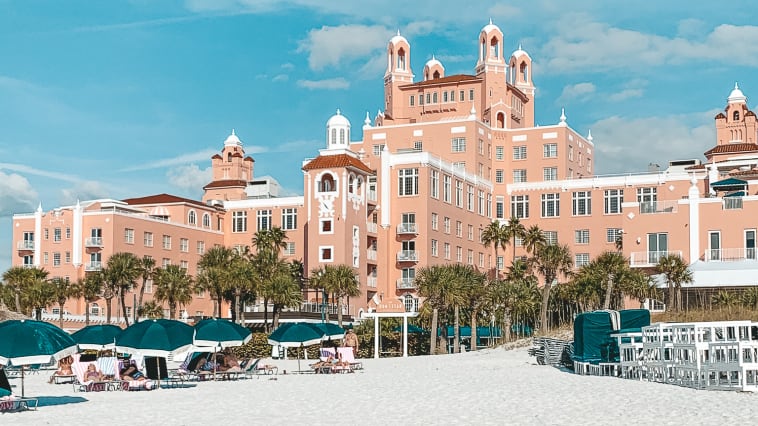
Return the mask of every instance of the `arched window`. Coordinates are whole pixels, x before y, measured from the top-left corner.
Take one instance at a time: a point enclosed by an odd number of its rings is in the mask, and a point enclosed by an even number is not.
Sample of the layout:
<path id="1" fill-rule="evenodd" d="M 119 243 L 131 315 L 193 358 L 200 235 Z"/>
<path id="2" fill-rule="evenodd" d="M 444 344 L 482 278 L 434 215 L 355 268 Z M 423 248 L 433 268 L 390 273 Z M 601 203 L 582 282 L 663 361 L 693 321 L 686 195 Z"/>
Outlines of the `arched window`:
<path id="1" fill-rule="evenodd" d="M 425 71 L 424 77 L 424 81 L 430 80 L 429 79 L 429 75 L 428 71 L 429 70 Z"/>
<path id="2" fill-rule="evenodd" d="M 331 144 L 336 144 L 337 142 L 337 135 L 336 130 L 337 129 L 333 128 L 331 130 Z"/>
<path id="3" fill-rule="evenodd" d="M 354 178 L 351 174 L 348 181 L 348 192 L 350 193 L 354 193 Z"/>
<path id="4" fill-rule="evenodd" d="M 398 49 L 397 68 L 401 70 L 405 70 L 406 68 L 406 63 L 405 52 L 403 48 Z"/>
<path id="5" fill-rule="evenodd" d="M 483 60 L 486 54 L 486 42 L 484 38 L 481 40 L 480 49 L 480 60 Z"/>
<path id="6" fill-rule="evenodd" d="M 404 305 L 406 312 L 417 312 L 418 310 L 418 299 L 409 294 L 406 294 L 403 298 Z"/>
<path id="7" fill-rule="evenodd" d="M 432 103 L 435 103 L 435 105 L 438 101 L 438 96 L 437 92 L 434 92 L 432 98 Z"/>
<path id="8" fill-rule="evenodd" d="M 499 112 L 497 115 L 497 128 L 504 128 L 504 125 L 505 117 L 503 112 Z"/>
<path id="9" fill-rule="evenodd" d="M 206 213 L 203 216 L 203 227 L 206 228 L 210 228 L 211 224 L 210 223 L 210 215 Z"/>
<path id="10" fill-rule="evenodd" d="M 344 145 L 345 143 L 345 129 L 340 129 L 340 144 Z"/>
<path id="11" fill-rule="evenodd" d="M 190 210 L 188 214 L 188 224 L 191 225 L 196 225 L 196 214 L 194 210 Z"/>
<path id="12" fill-rule="evenodd" d="M 490 52 L 492 57 L 497 59 L 498 57 L 499 59 L 499 42 L 497 38 L 493 37 L 490 42 Z"/>
<path id="13" fill-rule="evenodd" d="M 440 78 L 440 74 L 439 71 L 435 71 L 433 75 L 434 80 L 435 79 L 439 79 Z"/>
<path id="14" fill-rule="evenodd" d="M 358 177 L 356 186 L 357 188 L 355 193 L 361 195 L 362 185 L 363 182 L 361 177 Z"/>
<path id="15" fill-rule="evenodd" d="M 520 66 L 520 70 L 521 76 L 523 82 L 528 82 L 528 65 L 525 63 L 527 62 L 522 62 Z"/>
<path id="16" fill-rule="evenodd" d="M 90 306 L 90 314 L 95 316 L 99 316 L 100 314 L 100 308 L 98 304 L 93 302 Z"/>
<path id="17" fill-rule="evenodd" d="M 332 175 L 327 173 L 322 176 L 319 186 L 319 192 L 330 192 L 335 191 L 335 183 L 334 179 Z"/>
<path id="18" fill-rule="evenodd" d="M 231 162 L 232 160 L 232 154 L 230 151 L 227 155 L 227 162 Z"/>
<path id="19" fill-rule="evenodd" d="M 740 117 L 739 111 L 734 111 L 733 114 L 733 121 L 739 121 Z"/>

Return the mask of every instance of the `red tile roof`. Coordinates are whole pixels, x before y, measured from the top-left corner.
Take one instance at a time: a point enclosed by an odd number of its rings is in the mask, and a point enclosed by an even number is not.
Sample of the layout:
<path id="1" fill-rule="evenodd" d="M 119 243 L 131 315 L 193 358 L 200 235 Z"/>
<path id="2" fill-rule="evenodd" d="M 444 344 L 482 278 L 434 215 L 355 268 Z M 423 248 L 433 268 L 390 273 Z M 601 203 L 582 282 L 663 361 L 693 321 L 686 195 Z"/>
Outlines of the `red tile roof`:
<path id="1" fill-rule="evenodd" d="M 255 161 L 252 157 L 248 156 L 249 157 L 245 157 L 244 161 L 246 161 L 255 162 Z"/>
<path id="2" fill-rule="evenodd" d="M 352 167 L 370 174 L 374 174 L 374 171 L 361 161 L 356 158 L 346 154 L 337 154 L 335 155 L 322 155 L 312 160 L 302 167 L 303 170 L 309 170 L 330 168 L 339 167 Z"/>
<path id="3" fill-rule="evenodd" d="M 211 159 L 223 159 L 221 155 L 220 154 L 216 154 L 212 156 Z"/>
<path id="4" fill-rule="evenodd" d="M 705 157 L 713 154 L 734 153 L 747 152 L 758 151 L 758 144 L 744 143 L 733 143 L 735 144 L 718 145 L 704 153 Z"/>
<path id="5" fill-rule="evenodd" d="M 124 199 L 122 201 L 130 205 L 143 205 L 166 204 L 186 203 L 205 207 L 209 207 L 200 201 L 185 198 L 163 193 L 163 194 L 152 195 L 143 197 Z"/>
<path id="6" fill-rule="evenodd" d="M 217 188 L 236 187 L 246 187 L 247 182 L 243 180 L 234 180 L 228 179 L 226 180 L 220 180 L 211 182 L 203 187 L 203 189 Z"/>
<path id="7" fill-rule="evenodd" d="M 482 80 L 475 76 L 462 74 L 458 74 L 445 77 L 423 81 L 407 85 L 400 86 L 401 89 L 407 89 L 419 87 L 433 86 L 438 85 L 443 85 L 451 83 L 470 82 L 481 82 Z"/>

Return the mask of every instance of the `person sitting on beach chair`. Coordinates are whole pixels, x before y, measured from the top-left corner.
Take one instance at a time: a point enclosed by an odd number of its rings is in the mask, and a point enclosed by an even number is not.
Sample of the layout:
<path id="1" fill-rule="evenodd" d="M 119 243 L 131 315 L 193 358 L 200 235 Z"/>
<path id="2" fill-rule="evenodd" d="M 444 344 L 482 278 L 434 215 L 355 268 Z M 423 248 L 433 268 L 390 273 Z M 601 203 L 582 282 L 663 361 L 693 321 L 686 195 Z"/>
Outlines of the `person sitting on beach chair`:
<path id="1" fill-rule="evenodd" d="M 68 356 L 63 358 L 58 361 L 58 369 L 53 373 L 49 379 L 48 383 L 56 382 L 57 384 L 56 377 L 63 377 L 73 379 L 75 376 L 72 369 L 73 358 L 70 356 Z"/>

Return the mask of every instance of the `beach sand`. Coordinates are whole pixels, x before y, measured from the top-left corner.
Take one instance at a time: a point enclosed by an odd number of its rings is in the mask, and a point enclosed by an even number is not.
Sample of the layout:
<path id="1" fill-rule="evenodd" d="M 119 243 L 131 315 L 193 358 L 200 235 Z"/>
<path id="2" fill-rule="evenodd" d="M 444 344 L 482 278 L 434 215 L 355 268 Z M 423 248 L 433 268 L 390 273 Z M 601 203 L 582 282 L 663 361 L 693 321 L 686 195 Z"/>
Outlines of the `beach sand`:
<path id="1" fill-rule="evenodd" d="M 711 424 L 754 423 L 758 395 L 752 393 L 700 391 L 675 386 L 605 377 L 577 376 L 570 372 L 547 366 L 538 366 L 524 348 L 513 350 L 494 349 L 465 354 L 362 360 L 365 370 L 350 374 L 314 375 L 281 374 L 283 370 L 297 370 L 297 360 L 269 361 L 279 367 L 280 374 L 250 380 L 193 383 L 191 388 L 132 392 L 104 392 L 74 393 L 71 385 L 48 385 L 46 372 L 26 377 L 26 396 L 40 398 L 38 411 L 0 414 L 0 425 L 61 425 L 106 424 L 171 425 L 221 424 L 225 426 L 247 424 L 411 425 L 446 424 L 568 424 L 575 425 L 598 424 Z M 20 379 L 10 379 L 16 393 L 20 393 Z M 301 362 L 304 369 L 313 360 Z"/>

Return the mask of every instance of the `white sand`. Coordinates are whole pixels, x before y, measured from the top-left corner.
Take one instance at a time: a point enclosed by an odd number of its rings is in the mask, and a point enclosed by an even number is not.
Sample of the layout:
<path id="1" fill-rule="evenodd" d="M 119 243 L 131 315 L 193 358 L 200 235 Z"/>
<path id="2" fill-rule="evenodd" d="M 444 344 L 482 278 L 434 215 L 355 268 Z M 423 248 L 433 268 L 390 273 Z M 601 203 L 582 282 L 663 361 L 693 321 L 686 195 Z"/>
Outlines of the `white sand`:
<path id="1" fill-rule="evenodd" d="M 133 392 L 104 392 L 74 393 L 71 385 L 47 385 L 45 373 L 26 377 L 26 395 L 41 398 L 38 411 L 0 414 L 0 425 L 65 425 L 114 424 L 125 425 L 268 424 L 390 425 L 399 424 L 603 424 L 725 424 L 754 422 L 758 395 L 749 393 L 700 391 L 668 385 L 602 377 L 579 376 L 548 366 L 540 366 L 522 349 L 510 351 L 498 349 L 455 355 L 363 360 L 365 370 L 354 374 L 261 376 L 257 379 L 223 382 L 202 382 L 191 388 Z M 281 370 L 296 370 L 297 361 L 274 361 Z M 20 379 L 11 379 L 12 383 L 20 393 Z"/>

